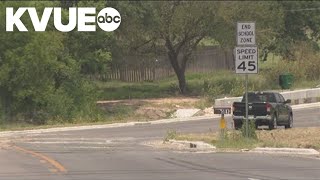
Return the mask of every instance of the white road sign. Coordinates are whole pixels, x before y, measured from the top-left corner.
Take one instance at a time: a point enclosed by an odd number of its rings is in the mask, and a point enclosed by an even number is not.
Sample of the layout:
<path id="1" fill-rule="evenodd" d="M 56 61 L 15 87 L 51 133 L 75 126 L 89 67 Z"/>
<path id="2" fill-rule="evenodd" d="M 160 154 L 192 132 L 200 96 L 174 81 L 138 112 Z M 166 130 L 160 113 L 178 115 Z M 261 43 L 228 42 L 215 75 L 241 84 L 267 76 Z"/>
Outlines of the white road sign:
<path id="1" fill-rule="evenodd" d="M 254 45 L 256 44 L 255 40 L 255 23 L 253 22 L 238 22 L 237 25 L 237 44 L 238 46 L 245 45 Z"/>
<path id="2" fill-rule="evenodd" d="M 258 73 L 258 48 L 256 47 L 236 47 L 235 50 L 234 55 L 235 53 L 235 65 L 236 73 L 239 74 L 254 74 Z"/>

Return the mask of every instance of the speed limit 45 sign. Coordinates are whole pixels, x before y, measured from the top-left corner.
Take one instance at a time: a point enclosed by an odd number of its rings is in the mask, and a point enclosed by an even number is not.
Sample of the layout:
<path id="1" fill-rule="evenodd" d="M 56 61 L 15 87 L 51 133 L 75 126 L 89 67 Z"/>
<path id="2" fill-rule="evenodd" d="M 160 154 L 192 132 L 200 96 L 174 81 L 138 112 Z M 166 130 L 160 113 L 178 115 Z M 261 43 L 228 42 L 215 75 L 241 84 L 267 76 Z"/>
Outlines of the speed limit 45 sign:
<path id="1" fill-rule="evenodd" d="M 236 47 L 235 50 L 234 55 L 235 53 L 235 65 L 236 73 L 239 74 L 254 74 L 258 73 L 258 50 L 256 46 L 251 46 L 253 47 Z"/>

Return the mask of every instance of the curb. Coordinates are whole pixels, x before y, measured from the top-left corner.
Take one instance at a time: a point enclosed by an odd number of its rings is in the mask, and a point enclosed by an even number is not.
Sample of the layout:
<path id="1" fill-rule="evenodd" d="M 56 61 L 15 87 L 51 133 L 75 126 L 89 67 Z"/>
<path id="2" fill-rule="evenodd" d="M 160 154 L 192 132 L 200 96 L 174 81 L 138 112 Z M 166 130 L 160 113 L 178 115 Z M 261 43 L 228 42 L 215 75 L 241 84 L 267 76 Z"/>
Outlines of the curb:
<path id="1" fill-rule="evenodd" d="M 150 122 L 134 122 L 134 125 L 137 126 L 150 125 L 152 123 Z"/>
<path id="2" fill-rule="evenodd" d="M 287 154 L 304 155 L 319 155 L 320 153 L 314 149 L 298 148 L 270 148 L 266 147 L 268 148 L 256 148 L 252 150 L 248 151 L 251 152 L 259 153 L 274 154 Z"/>
<path id="3" fill-rule="evenodd" d="M 293 110 L 306 108 L 310 108 L 319 107 L 320 110 L 320 102 L 316 102 L 318 103 L 308 103 L 304 104 L 294 105 L 291 106 Z"/>
<path id="4" fill-rule="evenodd" d="M 243 149 L 239 151 L 230 151 L 233 152 L 246 152 L 253 153 L 272 154 L 281 154 L 300 155 L 319 155 L 320 153 L 314 149 L 298 148 L 271 148 L 265 147 L 267 148 L 261 148 L 259 147 L 252 150 L 244 149 Z M 204 142 L 202 141 L 192 141 L 172 140 L 167 141 L 173 145 L 183 147 L 183 150 L 191 150 L 195 152 L 219 152 L 219 149 L 212 145 Z"/>
<path id="5" fill-rule="evenodd" d="M 283 95 L 285 99 L 291 99 L 293 104 L 299 104 L 310 103 L 319 101 L 320 95 L 320 88 L 313 88 L 309 89 L 305 89 L 290 91 L 286 91 L 270 90 L 270 92 L 278 92 Z M 231 106 L 233 102 L 242 100 L 242 96 L 238 97 L 228 97 L 217 99 L 215 100 L 215 104 L 218 106 Z"/>

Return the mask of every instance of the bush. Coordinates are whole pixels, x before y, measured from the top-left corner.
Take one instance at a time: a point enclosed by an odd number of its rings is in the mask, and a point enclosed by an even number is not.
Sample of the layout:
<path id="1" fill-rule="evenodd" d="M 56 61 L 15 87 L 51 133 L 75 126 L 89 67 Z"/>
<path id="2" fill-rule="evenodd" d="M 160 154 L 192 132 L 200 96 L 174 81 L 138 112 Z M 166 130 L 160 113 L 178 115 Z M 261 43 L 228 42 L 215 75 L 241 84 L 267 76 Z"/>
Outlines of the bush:
<path id="1" fill-rule="evenodd" d="M 214 101 L 214 99 L 219 98 L 225 96 L 242 96 L 245 91 L 245 80 L 244 76 L 235 74 L 232 72 L 224 72 L 223 74 L 217 75 L 212 78 L 204 80 L 202 86 L 202 92 L 210 101 Z M 269 86 L 266 82 L 266 80 L 263 76 L 259 75 L 254 75 L 256 76 L 249 76 L 248 87 L 248 91 L 253 91 L 264 90 L 269 88 Z"/>
<path id="2" fill-rule="evenodd" d="M 255 131 L 256 131 L 255 121 L 254 120 L 250 120 L 248 123 L 248 138 L 255 139 L 257 139 L 257 135 Z M 246 122 L 244 122 L 241 129 L 241 133 L 243 137 L 247 137 L 247 127 Z"/>
<path id="3" fill-rule="evenodd" d="M 298 83 L 308 81 L 313 81 L 320 80 L 320 54 L 315 51 L 308 43 L 304 42 L 299 42 L 290 50 L 295 53 L 293 53 L 293 60 L 281 59 L 280 57 L 277 61 L 267 62 L 268 66 L 264 68 L 260 71 L 262 75 L 266 79 L 266 83 L 270 85 L 272 89 L 276 88 L 280 88 L 279 85 L 279 75 L 286 73 L 290 73 L 294 75 L 294 79 L 295 83 Z"/>
<path id="4" fill-rule="evenodd" d="M 5 107 L 4 114 L 8 122 L 25 122 L 35 124 L 44 124 L 49 120 L 56 120 L 69 122 L 80 116 L 88 117 L 86 116 L 97 115 L 94 112 L 96 98 L 92 83 L 84 79 L 79 72 L 79 65 L 76 60 L 65 54 L 62 44 L 63 40 L 63 35 L 55 32 L 42 33 L 30 35 L 31 40 L 22 47 L 18 47 L 14 49 L 8 49 L 2 61 L 2 67 L 0 71 L 0 101 L 2 106 Z"/>

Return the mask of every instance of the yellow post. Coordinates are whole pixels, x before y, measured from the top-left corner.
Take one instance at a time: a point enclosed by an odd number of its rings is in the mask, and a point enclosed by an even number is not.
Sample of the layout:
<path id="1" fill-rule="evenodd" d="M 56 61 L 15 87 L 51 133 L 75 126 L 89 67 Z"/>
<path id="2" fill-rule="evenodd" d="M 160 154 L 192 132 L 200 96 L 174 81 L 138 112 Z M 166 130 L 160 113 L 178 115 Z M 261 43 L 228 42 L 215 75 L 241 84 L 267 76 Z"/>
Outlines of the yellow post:
<path id="1" fill-rule="evenodd" d="M 224 118 L 224 114 L 221 114 L 220 125 L 220 129 L 225 129 L 226 127 L 226 122 Z"/>
<path id="2" fill-rule="evenodd" d="M 224 118 L 224 113 L 222 110 L 221 112 L 220 127 L 220 132 L 221 140 L 223 140 L 225 136 L 226 122 Z"/>

